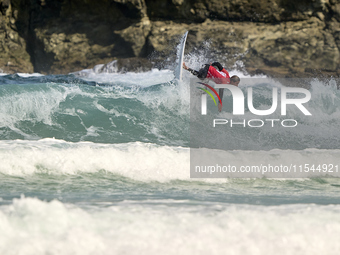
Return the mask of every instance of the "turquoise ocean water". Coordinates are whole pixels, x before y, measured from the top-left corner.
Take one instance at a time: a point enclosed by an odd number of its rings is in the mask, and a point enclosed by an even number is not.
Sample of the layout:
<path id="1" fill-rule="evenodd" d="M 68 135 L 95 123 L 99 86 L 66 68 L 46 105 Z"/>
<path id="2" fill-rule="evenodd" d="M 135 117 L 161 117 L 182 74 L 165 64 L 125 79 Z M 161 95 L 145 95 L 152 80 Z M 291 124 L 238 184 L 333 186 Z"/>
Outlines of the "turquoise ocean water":
<path id="1" fill-rule="evenodd" d="M 191 179 L 189 169 L 190 155 L 189 150 L 189 75 L 181 82 L 175 81 L 172 70 L 154 70 L 143 73 L 124 73 L 98 74 L 88 69 L 80 73 L 65 75 L 13 74 L 0 76 L 0 254 L 240 254 L 331 254 L 340 249 L 337 239 L 340 232 L 340 180 L 336 178 L 271 179 Z M 263 161 L 280 158 L 283 163 L 288 163 L 291 158 L 306 157 L 320 163 L 327 159 L 339 165 L 340 125 L 340 93 L 334 81 L 322 82 L 314 79 L 311 83 L 312 101 L 307 105 L 316 118 L 311 119 L 296 117 L 299 121 L 299 128 L 273 136 L 268 132 L 233 130 L 229 138 L 230 154 L 248 164 L 259 164 Z M 249 86 L 258 86 L 257 95 L 254 100 L 258 107 L 269 105 L 271 87 L 280 85 L 269 79 L 255 84 L 241 83 L 240 87 L 244 90 Z M 249 76 L 240 73 L 243 79 Z M 220 116 L 225 117 L 227 113 L 222 112 Z M 251 156 L 245 158 L 244 153 Z"/>

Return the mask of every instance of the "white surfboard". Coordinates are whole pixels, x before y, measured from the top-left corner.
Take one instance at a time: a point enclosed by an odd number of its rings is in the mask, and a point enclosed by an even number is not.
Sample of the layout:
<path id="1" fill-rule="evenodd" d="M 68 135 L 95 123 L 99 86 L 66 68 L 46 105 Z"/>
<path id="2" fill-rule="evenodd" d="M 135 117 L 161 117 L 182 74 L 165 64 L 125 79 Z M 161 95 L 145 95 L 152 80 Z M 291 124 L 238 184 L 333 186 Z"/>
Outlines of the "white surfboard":
<path id="1" fill-rule="evenodd" d="M 177 66 L 175 70 L 175 78 L 179 80 L 180 81 L 182 81 L 183 63 L 184 57 L 184 53 L 186 41 L 188 33 L 188 30 L 183 36 L 180 44 L 179 47 L 178 54 L 177 52 L 178 57 Z"/>

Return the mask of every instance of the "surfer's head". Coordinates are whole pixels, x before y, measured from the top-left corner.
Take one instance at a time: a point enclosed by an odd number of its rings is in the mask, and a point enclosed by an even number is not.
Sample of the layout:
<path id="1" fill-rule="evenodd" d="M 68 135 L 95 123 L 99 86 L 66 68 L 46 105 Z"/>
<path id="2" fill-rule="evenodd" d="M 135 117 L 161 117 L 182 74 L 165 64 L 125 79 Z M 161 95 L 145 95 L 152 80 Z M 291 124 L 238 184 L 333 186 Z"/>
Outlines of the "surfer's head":
<path id="1" fill-rule="evenodd" d="M 240 82 L 240 78 L 236 75 L 233 75 L 230 79 L 230 84 L 233 85 L 238 86 Z"/>

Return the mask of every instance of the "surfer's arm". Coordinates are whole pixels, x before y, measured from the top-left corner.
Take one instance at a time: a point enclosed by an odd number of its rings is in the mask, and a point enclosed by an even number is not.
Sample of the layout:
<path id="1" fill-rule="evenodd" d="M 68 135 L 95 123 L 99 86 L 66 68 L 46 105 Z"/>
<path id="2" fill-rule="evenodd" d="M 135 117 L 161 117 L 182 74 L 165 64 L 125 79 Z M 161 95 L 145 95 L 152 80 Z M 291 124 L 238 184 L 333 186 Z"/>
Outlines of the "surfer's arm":
<path id="1" fill-rule="evenodd" d="M 183 63 L 183 68 L 188 71 L 192 73 L 192 74 L 196 76 L 200 73 L 199 72 L 190 68 L 185 65 L 185 63 Z"/>
<path id="2" fill-rule="evenodd" d="M 220 71 L 224 70 L 223 69 L 222 65 L 218 62 L 213 62 L 211 65 L 215 67 L 218 67 L 216 68 Z"/>
<path id="3" fill-rule="evenodd" d="M 186 69 L 194 75 L 197 76 L 199 74 L 198 71 L 194 70 L 190 68 Z"/>
<path id="4" fill-rule="evenodd" d="M 229 72 L 224 68 L 223 67 L 219 62 L 215 62 L 211 64 L 211 65 L 215 67 L 221 72 L 225 73 L 227 78 L 230 78 Z"/>

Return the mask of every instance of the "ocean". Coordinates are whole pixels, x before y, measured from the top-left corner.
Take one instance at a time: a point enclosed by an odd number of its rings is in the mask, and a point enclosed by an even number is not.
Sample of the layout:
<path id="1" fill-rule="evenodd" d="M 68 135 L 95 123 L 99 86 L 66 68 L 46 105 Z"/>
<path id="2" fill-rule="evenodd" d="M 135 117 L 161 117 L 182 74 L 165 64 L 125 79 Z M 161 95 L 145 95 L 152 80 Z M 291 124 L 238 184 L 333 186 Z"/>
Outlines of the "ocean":
<path id="1" fill-rule="evenodd" d="M 190 74 L 185 73 L 183 82 L 175 81 L 173 72 L 171 68 L 140 73 L 97 73 L 92 70 L 84 70 L 76 74 L 58 75 L 24 74 L 1 74 L 0 82 L 0 255 L 75 254 L 268 254 L 336 254 L 340 249 L 340 244 L 337 239 L 340 233 L 340 182 L 338 178 L 190 178 L 190 88 Z M 244 129 L 233 129 L 228 137 L 230 156 L 246 164 L 260 164 L 264 161 L 287 163 L 294 158 L 320 164 L 327 163 L 339 164 L 340 150 L 340 93 L 334 80 L 320 81 L 316 79 L 310 82 L 312 99 L 308 106 L 315 118 L 311 119 L 298 116 L 298 111 L 292 113 L 299 121 L 299 127 L 272 136 L 270 130 L 260 131 L 256 129 L 245 134 Z M 242 83 L 249 75 L 232 71 L 241 77 L 240 88 L 244 90 L 249 86 L 259 86 L 257 104 L 270 105 L 271 87 L 280 85 L 268 78 L 266 82 Z M 228 117 L 226 112 L 220 112 L 220 117 Z M 199 60 L 190 64 L 197 68 Z"/>

